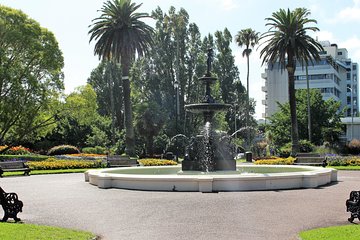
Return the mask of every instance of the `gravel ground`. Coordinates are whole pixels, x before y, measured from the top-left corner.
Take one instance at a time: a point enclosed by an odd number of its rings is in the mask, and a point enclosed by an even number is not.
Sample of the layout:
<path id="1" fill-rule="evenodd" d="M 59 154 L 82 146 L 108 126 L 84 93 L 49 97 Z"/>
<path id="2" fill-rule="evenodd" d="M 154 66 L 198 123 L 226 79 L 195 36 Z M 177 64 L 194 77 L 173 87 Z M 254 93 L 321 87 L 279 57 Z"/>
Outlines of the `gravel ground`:
<path id="1" fill-rule="evenodd" d="M 25 223 L 30 223 L 57 226 L 90 231 L 108 240 L 135 240 L 139 239 L 158 240 L 218 239 L 265 240 L 286 240 L 297 239 L 298 232 L 309 229 L 328 226 L 348 224 L 347 219 L 350 215 L 346 211 L 345 202 L 351 190 L 360 190 L 360 172 L 352 171 L 339 171 L 337 183 L 313 189 L 270 191 L 225 192 L 215 193 L 185 192 L 162 192 L 138 191 L 115 189 L 100 189 L 85 182 L 83 174 L 38 175 L 27 177 L 5 177 L 0 179 L 0 186 L 7 192 L 16 192 L 24 204 L 23 212 L 18 215 Z"/>

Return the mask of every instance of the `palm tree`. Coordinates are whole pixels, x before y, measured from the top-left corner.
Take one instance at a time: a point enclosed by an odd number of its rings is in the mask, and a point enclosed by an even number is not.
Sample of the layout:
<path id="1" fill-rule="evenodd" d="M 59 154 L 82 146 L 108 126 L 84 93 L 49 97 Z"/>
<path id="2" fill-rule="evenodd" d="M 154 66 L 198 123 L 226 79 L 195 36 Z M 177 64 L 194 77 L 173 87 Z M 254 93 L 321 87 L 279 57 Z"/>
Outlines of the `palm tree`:
<path id="1" fill-rule="evenodd" d="M 246 117 L 247 137 L 247 145 L 249 148 L 250 144 L 250 139 L 249 118 L 249 57 L 252 52 L 252 48 L 258 43 L 259 39 L 259 32 L 257 32 L 251 29 L 252 28 L 246 28 L 248 29 L 243 29 L 240 31 L 238 33 L 235 37 L 235 41 L 236 41 L 239 47 L 241 47 L 245 46 L 245 48 L 243 51 L 242 56 L 247 58 L 247 94 L 246 113 L 247 113 Z"/>
<path id="2" fill-rule="evenodd" d="M 260 39 L 265 41 L 260 45 L 265 45 L 260 53 L 260 57 L 263 58 L 262 64 L 266 63 L 271 64 L 279 63 L 280 68 L 288 71 L 288 88 L 291 119 L 291 128 L 292 150 L 293 155 L 297 153 L 299 149 L 299 140 L 296 110 L 295 87 L 294 76 L 296 68 L 296 61 L 303 67 L 309 63 L 320 60 L 319 51 L 323 50 L 322 45 L 305 33 L 309 30 L 315 32 L 319 30 L 316 26 L 304 26 L 308 24 L 315 24 L 318 22 L 313 19 L 309 19 L 310 11 L 305 8 L 298 8 L 292 11 L 281 9 L 278 11 L 273 13 L 272 17 L 264 19 L 269 22 L 265 25 L 270 27 L 269 30 L 261 35 Z"/>
<path id="3" fill-rule="evenodd" d="M 109 0 L 103 4 L 101 11 L 101 16 L 97 18 L 93 19 L 93 23 L 89 32 L 90 36 L 90 41 L 95 40 L 96 42 L 94 50 L 95 55 L 98 55 L 100 59 L 113 61 L 117 63 L 121 63 L 122 77 L 122 82 L 124 101 L 124 109 L 126 136 L 125 145 L 126 143 L 126 155 L 135 156 L 135 139 L 132 118 L 132 112 L 130 94 L 131 93 L 129 77 L 129 71 L 132 63 L 136 55 L 141 56 L 151 47 L 153 28 L 144 23 L 139 19 L 150 17 L 147 13 L 134 13 L 142 4 L 137 5 L 129 0 Z"/>

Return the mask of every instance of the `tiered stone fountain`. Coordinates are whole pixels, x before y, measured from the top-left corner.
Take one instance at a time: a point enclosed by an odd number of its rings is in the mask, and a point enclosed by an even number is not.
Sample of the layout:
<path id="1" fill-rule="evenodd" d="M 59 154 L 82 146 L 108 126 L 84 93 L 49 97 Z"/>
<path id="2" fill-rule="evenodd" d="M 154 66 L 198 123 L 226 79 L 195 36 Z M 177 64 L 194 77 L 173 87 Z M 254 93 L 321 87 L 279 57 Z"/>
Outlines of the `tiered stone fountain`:
<path id="1" fill-rule="evenodd" d="M 229 108 L 228 104 L 216 103 L 211 94 L 211 86 L 216 80 L 211 74 L 212 54 L 212 50 L 209 50 L 207 64 L 208 65 L 207 72 L 201 79 L 204 83 L 205 89 L 205 96 L 203 102 L 194 104 L 185 105 L 186 110 L 195 113 L 202 114 L 204 118 L 204 128 L 199 135 L 193 138 L 187 150 L 186 157 L 182 163 L 182 167 L 178 166 L 148 167 L 130 167 L 94 170 L 90 170 L 85 173 L 85 181 L 102 188 L 114 188 L 163 191 L 195 191 L 206 192 L 229 191 L 268 190 L 284 189 L 307 188 L 314 188 L 332 182 L 337 181 L 337 174 L 336 170 L 330 168 L 326 168 L 303 166 L 263 166 L 259 165 L 249 166 L 236 166 L 233 148 L 230 143 L 229 138 L 221 136 L 214 131 L 213 126 L 213 118 L 217 111 L 225 111 Z"/>
<path id="2" fill-rule="evenodd" d="M 200 103 L 185 105 L 185 109 L 190 112 L 203 115 L 204 119 L 204 127 L 200 135 L 193 138 L 190 145 L 187 150 L 186 156 L 182 164 L 182 171 L 193 171 L 210 172 L 226 170 L 235 171 L 236 169 L 236 163 L 234 159 L 235 149 L 230 143 L 228 138 L 222 137 L 213 130 L 213 118 L 216 113 L 222 111 L 227 111 L 231 105 L 227 104 L 217 103 L 211 95 L 211 85 L 215 83 L 217 78 L 211 76 L 211 70 L 213 55 L 213 49 L 208 49 L 207 68 L 207 73 L 200 79 L 203 83 L 205 88 L 205 95 L 202 102 Z"/>

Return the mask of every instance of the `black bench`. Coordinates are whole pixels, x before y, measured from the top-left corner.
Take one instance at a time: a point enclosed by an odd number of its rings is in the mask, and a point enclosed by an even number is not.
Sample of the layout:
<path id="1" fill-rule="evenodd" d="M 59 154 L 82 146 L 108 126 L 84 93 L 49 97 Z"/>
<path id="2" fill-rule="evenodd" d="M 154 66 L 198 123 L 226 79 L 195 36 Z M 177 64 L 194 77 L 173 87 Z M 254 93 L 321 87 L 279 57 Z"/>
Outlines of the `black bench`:
<path id="1" fill-rule="evenodd" d="M 15 193 L 6 193 L 0 186 L 0 204 L 1 204 L 4 211 L 4 216 L 2 220 L 0 221 L 5 222 L 10 218 L 12 218 L 17 222 L 21 220 L 21 219 L 17 217 L 17 213 L 22 212 L 23 202 L 19 200 L 18 199 L 18 195 Z"/>
<path id="2" fill-rule="evenodd" d="M 348 221 L 352 223 L 355 218 L 358 218 L 360 221 L 360 191 L 351 191 L 349 199 L 346 202 L 347 212 L 351 212 L 351 215 L 349 219 L 348 217 Z"/>
<path id="3" fill-rule="evenodd" d="M 302 165 L 315 166 L 319 166 L 326 167 L 327 165 L 327 161 L 325 157 L 315 153 L 298 153 L 295 162 L 294 160 L 294 165 Z"/>
<path id="4" fill-rule="evenodd" d="M 2 174 L 5 172 L 11 172 L 20 171 L 24 171 L 24 175 L 28 175 L 29 177 L 31 169 L 24 163 L 26 162 L 20 161 L 3 161 L 5 162 L 0 162 L 0 177 L 2 177 Z"/>
<path id="5" fill-rule="evenodd" d="M 137 165 L 137 161 L 136 159 L 132 159 L 128 156 L 116 155 L 108 155 L 106 159 L 106 166 L 109 167 L 122 167 L 131 166 L 135 166 Z"/>

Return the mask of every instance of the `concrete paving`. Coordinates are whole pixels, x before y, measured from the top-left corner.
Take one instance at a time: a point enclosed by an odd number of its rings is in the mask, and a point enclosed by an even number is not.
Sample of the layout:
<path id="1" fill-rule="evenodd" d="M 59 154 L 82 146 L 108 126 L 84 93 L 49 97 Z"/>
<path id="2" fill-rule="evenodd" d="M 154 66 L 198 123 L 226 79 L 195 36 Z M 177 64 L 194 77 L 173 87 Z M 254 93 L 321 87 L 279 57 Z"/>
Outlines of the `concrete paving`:
<path id="1" fill-rule="evenodd" d="M 5 177 L 0 179 L 0 186 L 7 192 L 16 192 L 24 204 L 23 212 L 18 215 L 25 223 L 30 223 L 57 226 L 90 231 L 108 240 L 167 239 L 178 240 L 199 239 L 210 240 L 214 239 L 269 240 L 285 240 L 298 239 L 297 234 L 303 230 L 327 226 L 348 224 L 347 219 L 350 215 L 346 212 L 345 203 L 351 190 L 360 190 L 360 172 L 352 171 L 338 171 L 338 183 L 314 189 L 271 191 L 227 192 L 213 193 L 187 192 L 162 192 L 138 191 L 115 189 L 100 189 L 85 182 L 83 174 L 41 175 L 26 177 Z"/>

